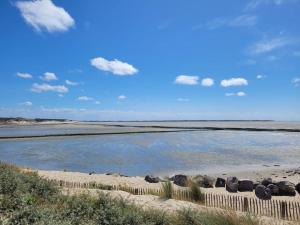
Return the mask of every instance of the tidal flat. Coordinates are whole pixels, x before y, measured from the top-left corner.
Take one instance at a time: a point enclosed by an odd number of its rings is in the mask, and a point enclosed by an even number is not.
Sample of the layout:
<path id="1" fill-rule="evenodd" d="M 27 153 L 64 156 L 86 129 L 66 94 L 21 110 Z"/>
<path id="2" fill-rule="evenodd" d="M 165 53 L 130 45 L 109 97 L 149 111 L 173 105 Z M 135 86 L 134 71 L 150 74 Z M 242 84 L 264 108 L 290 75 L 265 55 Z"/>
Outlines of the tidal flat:
<path id="1" fill-rule="evenodd" d="M 213 122 L 126 122 L 76 123 L 43 125 L 39 124 L 22 126 L 16 125 L 0 126 L 0 134 L 3 138 L 0 142 L 0 160 L 22 166 L 48 170 L 63 170 L 85 172 L 93 171 L 97 173 L 116 172 L 132 176 L 149 174 L 162 175 L 168 175 L 178 173 L 196 174 L 228 172 L 238 170 L 249 171 L 262 169 L 266 166 L 279 165 L 283 167 L 297 167 L 300 163 L 300 132 L 256 131 L 207 130 L 200 128 L 205 126 L 224 127 L 254 127 L 278 129 L 300 129 L 300 123 L 264 121 L 266 122 Z M 67 136 L 13 139 L 4 139 L 8 136 L 13 137 L 52 134 L 75 134 L 79 134 L 75 136 Z M 93 135 L 81 136 L 80 133 L 100 133 L 100 135 Z M 190 126 L 198 129 L 185 129 Z M 152 127 L 158 125 L 162 127 Z"/>

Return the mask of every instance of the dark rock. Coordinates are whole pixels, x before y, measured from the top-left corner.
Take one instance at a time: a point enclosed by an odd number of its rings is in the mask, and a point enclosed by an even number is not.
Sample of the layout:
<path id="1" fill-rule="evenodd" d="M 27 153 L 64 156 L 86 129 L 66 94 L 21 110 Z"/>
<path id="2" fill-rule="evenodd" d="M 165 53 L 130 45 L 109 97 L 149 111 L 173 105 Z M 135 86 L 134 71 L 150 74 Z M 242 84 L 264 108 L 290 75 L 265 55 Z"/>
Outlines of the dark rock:
<path id="1" fill-rule="evenodd" d="M 88 173 L 90 174 L 89 175 L 95 174 L 95 172 L 93 171 Z"/>
<path id="2" fill-rule="evenodd" d="M 238 178 L 236 177 L 228 177 L 226 181 L 226 190 L 229 192 L 237 192 L 238 190 Z"/>
<path id="3" fill-rule="evenodd" d="M 253 185 L 254 185 L 253 181 L 249 180 L 242 180 L 238 182 L 238 191 L 243 192 L 252 192 L 253 190 Z"/>
<path id="4" fill-rule="evenodd" d="M 173 179 L 174 184 L 175 184 L 179 186 L 186 187 L 188 186 L 188 176 L 180 174 L 181 175 L 176 175 L 171 178 L 172 181 Z"/>
<path id="5" fill-rule="evenodd" d="M 145 178 L 145 182 L 146 181 L 150 183 L 159 183 L 160 182 L 160 178 L 159 177 L 155 177 L 151 175 L 147 175 Z"/>
<path id="6" fill-rule="evenodd" d="M 298 183 L 295 187 L 295 188 L 300 195 L 300 183 Z"/>
<path id="7" fill-rule="evenodd" d="M 279 188 L 279 195 L 282 196 L 294 196 L 296 195 L 295 186 L 294 184 L 288 181 L 281 181 L 276 184 Z"/>
<path id="8" fill-rule="evenodd" d="M 215 187 L 225 187 L 225 183 L 226 183 L 225 179 L 221 178 L 217 178 L 215 185 Z"/>
<path id="9" fill-rule="evenodd" d="M 206 175 L 202 176 L 203 175 L 198 175 L 192 178 L 193 183 L 194 182 L 200 187 L 209 188 L 213 188 L 214 186 L 215 179 L 212 177 Z"/>
<path id="10" fill-rule="evenodd" d="M 116 173 L 110 172 L 111 173 L 106 173 L 106 175 L 117 177 L 118 177 L 122 175 L 120 173 Z"/>
<path id="11" fill-rule="evenodd" d="M 278 195 L 279 193 L 279 187 L 277 185 L 273 184 L 270 184 L 266 187 L 270 189 L 271 193 L 271 195 Z"/>
<path id="12" fill-rule="evenodd" d="M 263 185 L 258 185 L 255 190 L 255 194 L 259 199 L 266 200 L 270 200 L 272 198 L 271 191 L 271 190 Z"/>
<path id="13" fill-rule="evenodd" d="M 267 187 L 268 185 L 272 183 L 272 178 L 264 178 L 261 183 L 263 185 Z"/>

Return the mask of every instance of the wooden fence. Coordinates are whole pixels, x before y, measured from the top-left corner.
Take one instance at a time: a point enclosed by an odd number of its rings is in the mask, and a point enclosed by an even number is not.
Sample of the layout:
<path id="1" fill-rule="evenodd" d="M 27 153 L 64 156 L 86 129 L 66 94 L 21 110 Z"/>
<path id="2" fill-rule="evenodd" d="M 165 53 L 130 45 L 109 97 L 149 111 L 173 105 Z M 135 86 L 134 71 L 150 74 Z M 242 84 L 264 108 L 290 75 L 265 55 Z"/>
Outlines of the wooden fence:
<path id="1" fill-rule="evenodd" d="M 250 213 L 250 214 L 267 216 L 282 219 L 296 221 L 300 221 L 300 202 L 298 201 L 265 200 L 261 200 L 257 198 L 253 197 L 248 197 L 236 196 L 228 194 L 223 194 L 203 193 L 202 199 L 203 199 L 201 203 L 209 207 L 214 207 L 231 210 Z M 74 188 L 86 188 L 90 189 L 113 190 L 119 190 L 128 192 L 135 195 L 145 195 L 150 194 L 159 196 L 163 196 L 163 188 L 137 188 L 125 186 L 109 185 L 105 185 L 93 182 L 88 183 L 70 182 L 65 181 L 61 180 L 49 180 L 56 185 L 61 187 Z M 172 198 L 180 200 L 193 201 L 192 194 L 189 188 L 173 188 Z"/>

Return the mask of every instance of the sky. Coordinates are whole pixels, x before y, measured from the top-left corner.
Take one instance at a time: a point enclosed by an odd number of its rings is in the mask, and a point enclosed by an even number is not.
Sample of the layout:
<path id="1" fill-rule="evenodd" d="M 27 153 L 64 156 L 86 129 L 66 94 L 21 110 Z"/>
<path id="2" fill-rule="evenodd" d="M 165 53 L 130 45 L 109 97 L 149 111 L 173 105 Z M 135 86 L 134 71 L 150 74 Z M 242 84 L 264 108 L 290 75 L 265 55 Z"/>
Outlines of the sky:
<path id="1" fill-rule="evenodd" d="M 300 0 L 240 0 L 226 1 L 212 0 L 208 1 L 190 0 L 153 0 L 149 1 L 133 0 L 91 0 L 87 1 L 39 0 L 0 0 L 0 96 L 0 117 L 57 118 L 84 120 L 152 120 L 197 119 L 201 120 L 246 119 L 263 119 L 293 121 L 300 121 Z"/>

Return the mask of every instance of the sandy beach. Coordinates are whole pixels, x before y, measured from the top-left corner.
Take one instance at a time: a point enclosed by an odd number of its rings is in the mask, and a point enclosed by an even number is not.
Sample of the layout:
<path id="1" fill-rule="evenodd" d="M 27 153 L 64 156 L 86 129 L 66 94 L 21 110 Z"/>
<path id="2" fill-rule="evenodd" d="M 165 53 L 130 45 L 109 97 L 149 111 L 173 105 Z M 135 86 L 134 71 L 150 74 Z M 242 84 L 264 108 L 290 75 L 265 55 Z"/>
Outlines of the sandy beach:
<path id="1" fill-rule="evenodd" d="M 105 175 L 107 174 L 94 174 L 90 175 L 86 173 L 75 172 L 53 171 L 37 170 L 37 172 L 41 177 L 52 180 L 61 180 L 69 182 L 73 182 L 84 183 L 94 182 L 105 185 L 110 185 L 123 186 L 137 188 L 142 188 L 157 189 L 161 188 L 161 183 L 149 183 L 145 181 L 144 177 L 139 176 L 129 177 L 124 176 L 117 174 Z M 224 174 L 208 174 L 215 178 L 220 177 L 225 178 L 231 176 L 237 176 L 240 180 L 245 179 L 249 179 L 255 181 L 260 181 L 264 178 L 272 178 L 273 182 L 284 181 L 289 181 L 297 185 L 300 181 L 300 172 L 299 168 L 279 168 L 267 168 L 262 170 L 254 171 L 242 171 L 232 172 Z M 223 194 L 235 196 L 255 197 L 255 192 L 246 192 L 230 193 L 225 190 L 225 188 L 201 188 L 202 192 Z M 300 196 L 298 192 L 295 197 L 283 196 L 274 196 L 271 198 L 279 200 L 300 201 Z M 174 186 L 175 189 L 181 189 L 182 187 L 175 185 Z"/>

